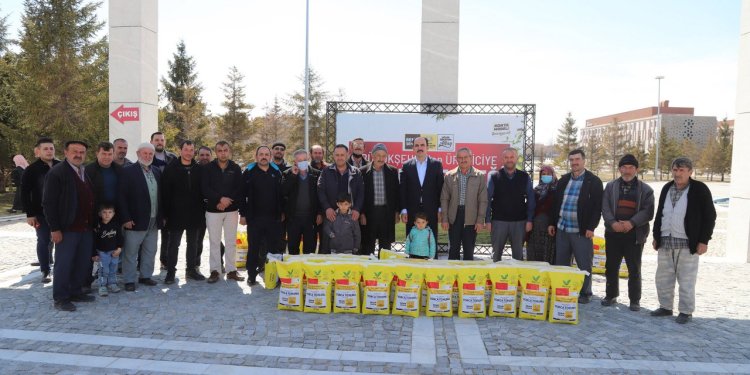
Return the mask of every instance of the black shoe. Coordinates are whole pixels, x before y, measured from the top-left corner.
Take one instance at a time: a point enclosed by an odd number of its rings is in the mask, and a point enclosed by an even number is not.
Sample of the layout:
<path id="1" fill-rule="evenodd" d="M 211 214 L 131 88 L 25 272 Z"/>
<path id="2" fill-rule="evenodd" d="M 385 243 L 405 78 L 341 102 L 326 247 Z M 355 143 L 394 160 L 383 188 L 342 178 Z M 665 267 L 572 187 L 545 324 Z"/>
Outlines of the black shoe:
<path id="1" fill-rule="evenodd" d="M 690 314 L 679 313 L 679 314 L 675 320 L 677 324 L 685 324 L 691 320 L 692 319 L 692 315 Z"/>
<path id="2" fill-rule="evenodd" d="M 617 297 L 606 297 L 601 301 L 601 305 L 604 306 L 611 306 L 616 304 L 617 302 Z"/>
<path id="3" fill-rule="evenodd" d="M 159 262 L 161 263 L 160 266 L 160 270 L 167 270 L 167 268 L 164 262 Z"/>
<path id="4" fill-rule="evenodd" d="M 255 278 L 248 277 L 247 284 L 252 287 L 253 286 L 257 285 L 257 281 L 255 281 Z"/>
<path id="5" fill-rule="evenodd" d="M 633 311 L 635 312 L 640 311 L 641 308 L 639 303 L 637 302 L 633 302 L 635 303 L 630 303 L 629 309 L 631 310 L 629 311 Z"/>
<path id="6" fill-rule="evenodd" d="M 81 292 L 84 294 L 90 294 L 94 291 L 93 290 L 90 286 L 85 286 L 81 288 Z"/>
<path id="7" fill-rule="evenodd" d="M 660 307 L 660 308 L 651 312 L 650 315 L 654 317 L 671 316 L 673 316 L 673 312 L 672 310 L 668 310 Z"/>
<path id="8" fill-rule="evenodd" d="M 150 278 L 140 278 L 138 281 L 138 283 L 150 286 L 154 286 L 158 283 Z"/>
<path id="9" fill-rule="evenodd" d="M 40 263 L 38 262 L 33 262 L 29 265 L 36 267 L 40 266 Z"/>
<path id="10" fill-rule="evenodd" d="M 67 301 L 55 301 L 54 304 L 54 308 L 61 311 L 66 311 L 71 312 L 76 311 L 76 306 L 72 303 L 71 302 L 66 300 Z"/>
<path id="11" fill-rule="evenodd" d="M 588 295 L 582 295 L 578 297 L 578 303 L 581 304 L 587 304 L 591 302 L 591 299 L 592 297 Z"/>
<path id="12" fill-rule="evenodd" d="M 174 274 L 171 274 L 169 272 L 165 278 L 164 283 L 168 285 L 176 283 L 175 282 L 175 278 Z"/>
<path id="13" fill-rule="evenodd" d="M 199 271 L 195 270 L 193 271 L 187 271 L 186 274 L 186 278 L 189 279 L 198 281 L 202 281 L 206 279 L 204 275 L 202 275 Z"/>
<path id="14" fill-rule="evenodd" d="M 48 272 L 44 272 L 42 273 L 42 277 L 41 282 L 45 284 L 51 282 L 51 278 L 49 277 L 50 273 L 49 270 Z"/>
<path id="15" fill-rule="evenodd" d="M 126 283 L 125 286 L 125 291 L 132 292 L 134 292 L 136 290 L 135 285 L 135 283 Z"/>
<path id="16" fill-rule="evenodd" d="M 70 301 L 77 302 L 92 302 L 96 300 L 96 299 L 93 295 L 85 294 L 81 294 L 79 295 L 71 296 Z"/>

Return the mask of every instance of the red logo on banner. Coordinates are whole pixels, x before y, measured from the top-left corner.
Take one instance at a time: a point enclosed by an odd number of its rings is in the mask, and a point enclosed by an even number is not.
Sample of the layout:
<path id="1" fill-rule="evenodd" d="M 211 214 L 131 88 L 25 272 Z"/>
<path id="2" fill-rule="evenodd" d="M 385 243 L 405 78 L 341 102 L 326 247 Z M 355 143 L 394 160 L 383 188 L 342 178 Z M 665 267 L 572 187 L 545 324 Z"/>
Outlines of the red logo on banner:
<path id="1" fill-rule="evenodd" d="M 508 283 L 506 282 L 497 282 L 495 285 L 495 289 L 498 290 L 508 290 Z"/>
<path id="2" fill-rule="evenodd" d="M 539 285 L 537 284 L 527 283 L 526 285 L 526 289 L 529 290 L 539 290 Z"/>
<path id="3" fill-rule="evenodd" d="M 308 284 L 314 285 L 318 284 L 318 279 L 316 278 L 308 278 L 307 280 Z"/>
<path id="4" fill-rule="evenodd" d="M 112 112 L 110 115 L 123 125 L 127 121 L 139 121 L 139 116 L 140 114 L 139 107 L 125 107 L 123 104 Z"/>
<path id="5" fill-rule="evenodd" d="M 437 282 L 427 282 L 427 287 L 431 289 L 435 289 L 439 288 L 439 283 Z"/>
<path id="6" fill-rule="evenodd" d="M 337 279 L 336 282 L 337 285 L 349 285 L 349 280 L 347 279 Z"/>
<path id="7" fill-rule="evenodd" d="M 473 283 L 464 283 L 463 285 L 463 289 L 466 290 L 475 290 L 475 284 Z"/>
<path id="8" fill-rule="evenodd" d="M 374 287 L 378 285 L 377 280 L 365 280 L 365 286 L 372 287 Z"/>
<path id="9" fill-rule="evenodd" d="M 556 288 L 556 295 L 559 296 L 569 296 L 569 288 Z"/>

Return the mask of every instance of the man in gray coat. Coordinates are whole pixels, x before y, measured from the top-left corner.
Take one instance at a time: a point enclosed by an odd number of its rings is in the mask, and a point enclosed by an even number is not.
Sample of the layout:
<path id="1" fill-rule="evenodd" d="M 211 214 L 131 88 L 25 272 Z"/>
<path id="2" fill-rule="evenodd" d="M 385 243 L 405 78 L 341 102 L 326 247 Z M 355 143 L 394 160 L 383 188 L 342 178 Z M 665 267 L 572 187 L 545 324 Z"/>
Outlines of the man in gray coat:
<path id="1" fill-rule="evenodd" d="M 628 293 L 631 311 L 639 311 L 641 294 L 641 263 L 643 248 L 649 232 L 649 223 L 654 215 L 654 196 L 652 188 L 637 178 L 639 164 L 637 159 L 631 154 L 626 154 L 620 160 L 618 166 L 621 177 L 608 183 L 603 193 L 602 214 L 605 225 L 606 253 L 606 296 L 601 303 L 604 307 L 616 304 L 619 293 L 619 271 L 623 256 L 628 268 Z"/>

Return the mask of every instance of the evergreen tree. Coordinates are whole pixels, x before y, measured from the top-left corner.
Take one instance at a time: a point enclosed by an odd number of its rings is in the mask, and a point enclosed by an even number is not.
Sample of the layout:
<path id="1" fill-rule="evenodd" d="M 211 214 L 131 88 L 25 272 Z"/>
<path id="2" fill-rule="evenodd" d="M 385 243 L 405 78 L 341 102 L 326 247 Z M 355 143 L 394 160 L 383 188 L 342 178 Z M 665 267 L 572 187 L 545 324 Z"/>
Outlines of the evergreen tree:
<path id="1" fill-rule="evenodd" d="M 673 160 L 679 156 L 682 156 L 677 142 L 667 136 L 666 130 L 662 127 L 659 139 L 659 165 L 655 166 L 657 175 L 660 180 L 661 174 L 665 173 L 669 174 L 671 170 L 671 164 Z M 656 155 L 656 148 L 654 143 L 649 151 L 649 155 Z"/>
<path id="2" fill-rule="evenodd" d="M 582 146 L 586 154 L 586 168 L 594 173 L 598 175 L 603 165 L 606 165 L 606 151 L 603 146 L 600 138 L 590 136 L 585 139 Z M 567 159 L 567 153 L 566 155 L 566 161 Z"/>
<path id="3" fill-rule="evenodd" d="M 323 90 L 323 81 L 316 71 L 311 68 L 309 72 L 309 103 L 308 107 L 309 119 L 309 139 L 310 145 L 317 144 L 325 145 L 326 136 L 325 121 L 325 107 L 326 103 L 329 98 L 329 94 Z M 294 149 L 303 148 L 305 136 L 304 131 L 304 74 L 300 77 L 303 87 L 302 91 L 291 94 L 286 103 L 289 110 L 291 130 L 289 137 L 287 147 Z M 330 137 L 335 137 L 335 134 L 331 134 Z M 338 94 L 343 95 L 343 91 Z"/>
<path id="4" fill-rule="evenodd" d="M 718 131 L 718 144 L 719 148 L 718 151 L 721 156 L 720 158 L 721 162 L 718 167 L 717 173 L 721 173 L 721 181 L 724 181 L 726 173 L 731 173 L 733 145 L 733 131 L 729 126 L 729 124 L 726 118 L 724 118 Z"/>
<path id="5" fill-rule="evenodd" d="M 73 139 L 79 139 L 93 145 L 108 137 L 108 45 L 105 37 L 97 37 L 104 24 L 95 18 L 101 2 L 85 3 L 81 0 L 26 0 L 19 43 L 20 49 L 17 70 L 20 77 L 15 86 L 20 127 L 20 149 L 25 150 L 31 149 L 37 136 L 51 136 L 59 143 Z"/>
<path id="6" fill-rule="evenodd" d="M 249 113 L 255 106 L 245 102 L 245 88 L 243 84 L 244 77 L 238 70 L 236 66 L 232 66 L 227 76 L 227 80 L 223 85 L 223 91 L 225 100 L 221 105 L 226 108 L 226 113 L 221 116 L 221 121 L 217 123 L 217 135 L 219 139 L 227 140 L 232 146 L 233 154 L 238 160 L 245 161 L 250 160 L 254 150 L 249 149 L 250 138 L 253 132 L 250 123 Z"/>
<path id="7" fill-rule="evenodd" d="M 168 62 L 169 69 L 166 78 L 162 77 L 161 82 L 164 88 L 163 97 L 166 101 L 166 105 L 161 109 L 164 111 L 163 120 L 158 128 L 164 133 L 169 147 L 175 148 L 184 140 L 192 140 L 199 144 L 204 144 L 210 120 L 206 114 L 206 106 L 201 97 L 203 89 L 197 79 L 196 64 L 192 56 L 187 55 L 184 41 L 180 41 L 177 45 L 177 50 L 173 55 L 173 59 Z"/>
<path id="8" fill-rule="evenodd" d="M 555 146 L 559 154 L 557 161 L 558 166 L 567 166 L 567 158 L 569 152 L 579 147 L 578 142 L 578 129 L 575 125 L 576 120 L 572 117 L 572 113 L 568 112 L 568 114 L 560 128 L 557 136 Z"/>
<path id="9" fill-rule="evenodd" d="M 627 147 L 627 141 L 623 130 L 619 124 L 616 118 L 612 122 L 607 128 L 604 135 L 601 140 L 602 143 L 603 153 L 612 174 L 612 179 L 617 178 L 618 168 L 618 163 L 624 152 Z"/>
<path id="10" fill-rule="evenodd" d="M 295 150 L 299 148 L 289 144 L 289 140 L 286 136 L 291 133 L 290 126 L 290 118 L 284 112 L 279 102 L 278 98 L 275 97 L 272 105 L 264 107 L 265 115 L 253 120 L 253 128 L 256 136 L 255 139 L 257 146 L 264 145 L 270 147 L 273 143 L 278 141 L 286 143 L 289 150 Z"/>

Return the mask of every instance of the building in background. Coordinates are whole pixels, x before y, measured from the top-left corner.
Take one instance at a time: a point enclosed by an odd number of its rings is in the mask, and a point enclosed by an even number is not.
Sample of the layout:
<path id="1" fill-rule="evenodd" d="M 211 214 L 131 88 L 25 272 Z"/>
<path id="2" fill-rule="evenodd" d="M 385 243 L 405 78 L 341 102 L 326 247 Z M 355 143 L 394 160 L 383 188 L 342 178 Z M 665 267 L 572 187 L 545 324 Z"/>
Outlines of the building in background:
<path id="1" fill-rule="evenodd" d="M 637 145 L 648 151 L 654 144 L 657 138 L 657 132 L 658 116 L 661 116 L 661 125 L 669 138 L 679 142 L 687 139 L 691 141 L 699 148 L 704 147 L 709 139 L 716 136 L 717 120 L 716 116 L 695 116 L 693 107 L 669 107 L 669 100 L 664 100 L 660 105 L 660 115 L 657 115 L 657 107 L 648 107 L 586 120 L 585 126 L 581 132 L 581 139 L 583 144 L 591 137 L 598 140 L 607 135 L 610 127 L 616 122 L 620 128 L 620 132 L 630 145 Z"/>

